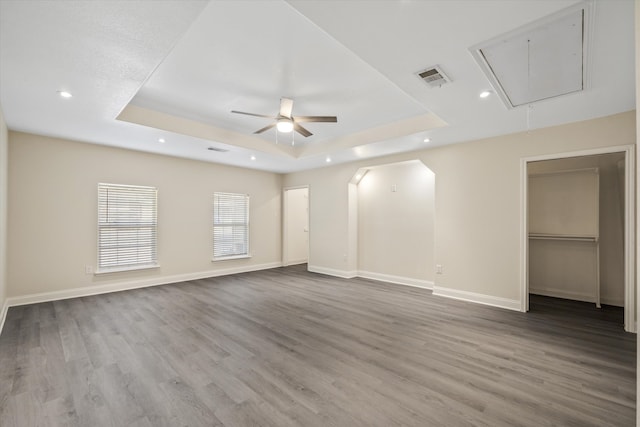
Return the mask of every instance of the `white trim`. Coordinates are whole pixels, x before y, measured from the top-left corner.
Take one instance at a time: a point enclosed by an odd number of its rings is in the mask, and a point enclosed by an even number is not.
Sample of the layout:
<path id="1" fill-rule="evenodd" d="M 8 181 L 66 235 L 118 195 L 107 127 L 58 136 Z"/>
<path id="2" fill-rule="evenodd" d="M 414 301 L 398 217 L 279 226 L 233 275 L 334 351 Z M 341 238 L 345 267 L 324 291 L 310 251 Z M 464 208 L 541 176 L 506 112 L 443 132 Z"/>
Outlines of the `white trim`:
<path id="1" fill-rule="evenodd" d="M 598 148 L 581 150 L 572 152 L 554 153 L 521 158 L 527 162 L 530 162 L 546 160 L 552 160 L 564 158 L 578 157 L 621 152 L 626 152 L 633 148 L 633 145 L 621 145 L 617 146 L 603 147 Z"/>
<path id="2" fill-rule="evenodd" d="M 636 290 L 637 286 L 636 277 L 636 202 L 636 161 L 635 146 L 631 144 L 625 154 L 625 209 L 624 216 L 625 236 L 624 240 L 625 290 L 625 331 L 633 333 L 637 333 L 637 327 L 636 316 L 638 306 L 636 300 Z"/>
<path id="3" fill-rule="evenodd" d="M 636 186 L 635 177 L 635 146 L 632 144 L 619 146 L 603 147 L 572 152 L 556 153 L 520 158 L 520 165 L 520 268 L 521 272 L 520 299 L 521 311 L 529 311 L 528 254 L 528 228 L 527 183 L 528 179 L 527 166 L 529 162 L 623 152 L 625 153 L 625 216 L 624 220 L 625 230 L 625 304 L 624 309 L 625 331 L 635 333 L 637 329 L 635 318 L 636 314 L 635 275 L 636 268 L 635 249 L 636 242 L 635 229 L 636 212 L 635 208 L 636 200 L 635 190 Z"/>
<path id="4" fill-rule="evenodd" d="M 94 275 L 103 275 L 112 273 L 116 273 L 130 271 L 142 270 L 155 269 L 160 268 L 160 264 L 156 263 L 154 264 L 136 265 L 126 266 L 122 266 L 111 268 L 100 268 L 95 271 Z"/>
<path id="5" fill-rule="evenodd" d="M 300 260 L 296 260 L 290 261 L 285 264 L 283 262 L 283 266 L 290 266 L 304 264 L 308 262 L 308 260 L 306 259 L 298 259 Z"/>
<path id="6" fill-rule="evenodd" d="M 528 264 L 529 254 L 528 205 L 528 161 L 521 157 L 520 164 L 520 250 L 521 254 L 520 263 L 520 306 L 519 311 L 524 312 L 529 312 L 529 262 Z"/>
<path id="7" fill-rule="evenodd" d="M 283 191 L 293 190 L 300 189 L 308 189 L 309 187 L 309 185 L 307 184 L 303 185 L 293 186 L 283 187 Z"/>
<path id="8" fill-rule="evenodd" d="M 352 271 L 340 270 L 324 267 L 318 266 L 308 265 L 307 271 L 332 276 L 343 278 L 354 278 L 358 276 L 357 271 Z"/>
<path id="9" fill-rule="evenodd" d="M 216 257 L 212 258 L 211 262 L 217 262 L 231 260 L 245 259 L 249 259 L 252 258 L 252 254 L 245 254 L 241 255 L 232 255 L 228 256 Z"/>
<path id="10" fill-rule="evenodd" d="M 183 282 L 240 273 L 276 268 L 282 266 L 282 262 L 274 262 L 256 265 L 236 267 L 224 269 L 183 274 L 139 280 L 84 287 L 57 291 L 34 294 L 8 298 L 5 305 L 9 307 L 67 299 L 135 289 Z"/>
<path id="11" fill-rule="evenodd" d="M 9 302 L 7 299 L 2 307 L 0 313 L 0 333 L 1 335 L 9 308 Z"/>
<path id="12" fill-rule="evenodd" d="M 391 283 L 427 289 L 432 290 L 435 282 L 426 280 L 386 274 L 366 271 L 358 271 L 357 276 L 363 278 L 381 281 Z"/>
<path id="13" fill-rule="evenodd" d="M 516 311 L 521 311 L 521 302 L 517 299 L 510 299 L 477 293 L 442 287 L 438 286 L 433 286 L 433 295 L 471 302 Z"/>

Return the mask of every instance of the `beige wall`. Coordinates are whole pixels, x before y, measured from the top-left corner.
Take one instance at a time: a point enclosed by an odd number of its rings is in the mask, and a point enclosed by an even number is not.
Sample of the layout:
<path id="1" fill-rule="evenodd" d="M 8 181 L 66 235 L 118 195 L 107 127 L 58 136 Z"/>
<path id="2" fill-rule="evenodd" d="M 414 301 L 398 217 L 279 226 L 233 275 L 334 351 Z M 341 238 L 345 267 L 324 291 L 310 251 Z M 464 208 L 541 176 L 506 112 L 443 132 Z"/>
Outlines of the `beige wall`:
<path id="1" fill-rule="evenodd" d="M 434 255 L 435 175 L 421 162 L 415 161 L 382 166 L 369 170 L 358 185 L 358 270 L 362 272 L 381 274 L 430 282 L 434 281 Z"/>
<path id="2" fill-rule="evenodd" d="M 435 263 L 443 265 L 443 274 L 435 276 L 435 286 L 502 298 L 514 301 L 520 298 L 520 158 L 546 154 L 570 152 L 599 147 L 631 144 L 635 143 L 635 112 L 627 112 L 608 117 L 516 134 L 368 160 L 286 175 L 284 179 L 285 186 L 310 185 L 310 266 L 328 272 L 347 273 L 347 260 L 342 257 L 349 250 L 348 203 L 347 185 L 358 168 L 415 159 L 420 160 L 436 174 L 436 192 Z"/>
<path id="3" fill-rule="evenodd" d="M 357 168 L 349 165 L 341 165 L 334 168 L 323 168 L 295 174 L 285 175 L 284 182 L 284 187 L 291 187 L 309 184 L 309 213 L 310 229 L 309 266 L 311 270 L 316 266 L 338 273 L 348 271 L 349 236 L 348 184 Z"/>
<path id="4" fill-rule="evenodd" d="M 608 117 L 523 133 L 351 163 L 281 176 L 274 174 L 79 143 L 13 132 L 9 134 L 9 184 L 8 297 L 140 280 L 178 280 L 185 275 L 271 265 L 281 262 L 281 187 L 310 186 L 310 243 L 309 264 L 312 269 L 338 275 L 354 275 L 358 268 L 356 204 L 349 196 L 349 184 L 358 168 L 418 159 L 436 174 L 436 215 L 434 263 L 443 265 L 443 274 L 435 276 L 435 286 L 513 300 L 520 298 L 520 161 L 522 157 L 633 143 L 635 139 L 635 112 L 630 112 Z M 94 276 L 85 274 L 85 265 L 96 266 L 96 185 L 99 181 L 157 186 L 159 190 L 159 270 Z M 216 190 L 250 193 L 252 198 L 252 259 L 211 263 L 210 211 L 211 195 Z M 410 276 L 413 272 L 394 270 L 397 275 Z M 57 248 L 64 241 L 63 252 Z"/>
<path id="5" fill-rule="evenodd" d="M 358 268 L 358 252 L 359 248 L 358 243 L 358 217 L 359 213 L 358 208 L 358 186 L 352 182 L 348 184 L 348 222 L 347 227 L 349 235 L 348 236 L 347 269 L 350 271 L 349 276 L 356 275 Z"/>
<path id="6" fill-rule="evenodd" d="M 230 271 L 279 265 L 281 261 L 281 175 L 62 140 L 21 133 L 9 132 L 9 177 L 8 296 L 12 297 L 82 288 L 87 290 L 98 285 L 127 282 L 157 283 L 180 280 L 195 274 L 203 276 L 225 270 Z M 97 186 L 98 182 L 154 186 L 158 188 L 158 255 L 161 268 L 132 272 L 114 273 L 96 276 L 85 273 L 85 266 L 96 266 Z M 251 223 L 250 246 L 253 257 L 248 259 L 212 262 L 212 200 L 214 191 L 248 193 L 251 198 Z"/>
<path id="7" fill-rule="evenodd" d="M 3 317 L 4 313 L 3 310 L 7 294 L 7 273 L 6 269 L 7 263 L 7 254 L 6 250 L 7 240 L 7 195 L 8 141 L 8 131 L 1 108 L 0 108 L 0 330 L 2 329 Z"/>

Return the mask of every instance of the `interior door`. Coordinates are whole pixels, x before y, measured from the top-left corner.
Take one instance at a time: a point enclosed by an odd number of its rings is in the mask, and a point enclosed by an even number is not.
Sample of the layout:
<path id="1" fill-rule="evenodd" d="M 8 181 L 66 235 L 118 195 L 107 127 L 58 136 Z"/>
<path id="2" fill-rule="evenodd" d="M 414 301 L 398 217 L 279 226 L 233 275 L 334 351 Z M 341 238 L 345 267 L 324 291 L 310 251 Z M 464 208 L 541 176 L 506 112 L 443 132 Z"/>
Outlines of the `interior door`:
<path id="1" fill-rule="evenodd" d="M 285 222 L 284 226 L 285 230 L 284 249 L 284 264 L 289 265 L 305 263 L 308 261 L 309 235 L 309 191 L 307 187 L 285 190 Z"/>

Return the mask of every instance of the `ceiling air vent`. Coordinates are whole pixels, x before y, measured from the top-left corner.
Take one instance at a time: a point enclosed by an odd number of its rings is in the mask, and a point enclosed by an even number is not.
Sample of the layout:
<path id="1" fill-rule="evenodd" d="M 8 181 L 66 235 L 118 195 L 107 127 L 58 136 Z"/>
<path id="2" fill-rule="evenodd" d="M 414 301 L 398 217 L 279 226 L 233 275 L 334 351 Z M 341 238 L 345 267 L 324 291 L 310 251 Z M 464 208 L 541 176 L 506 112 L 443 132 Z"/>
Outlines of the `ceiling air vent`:
<path id="1" fill-rule="evenodd" d="M 229 150 L 216 147 L 214 147 L 210 146 L 209 148 L 208 146 L 208 150 L 213 151 L 224 153 L 224 152 L 228 152 Z"/>
<path id="2" fill-rule="evenodd" d="M 446 83 L 451 81 L 443 72 L 440 67 L 436 65 L 418 73 L 418 76 L 431 87 L 439 87 Z"/>

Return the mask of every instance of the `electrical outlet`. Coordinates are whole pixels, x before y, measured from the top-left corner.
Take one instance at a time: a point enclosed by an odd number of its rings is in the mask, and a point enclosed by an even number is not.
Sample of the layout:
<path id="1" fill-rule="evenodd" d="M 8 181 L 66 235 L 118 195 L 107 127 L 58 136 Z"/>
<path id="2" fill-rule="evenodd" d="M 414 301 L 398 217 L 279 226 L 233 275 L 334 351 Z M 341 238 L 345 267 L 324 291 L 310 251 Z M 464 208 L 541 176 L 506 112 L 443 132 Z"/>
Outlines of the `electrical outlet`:
<path id="1" fill-rule="evenodd" d="M 443 274 L 443 269 L 442 265 L 438 264 L 436 266 L 436 274 Z"/>
<path id="2" fill-rule="evenodd" d="M 85 274 L 90 275 L 88 274 L 93 274 L 93 267 L 90 265 L 86 265 L 85 268 Z"/>

